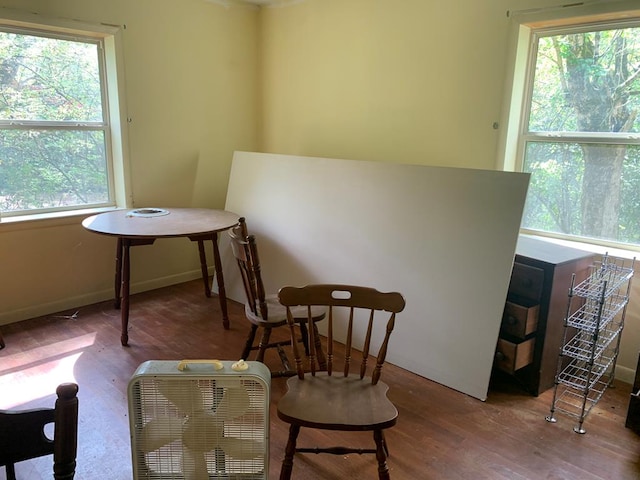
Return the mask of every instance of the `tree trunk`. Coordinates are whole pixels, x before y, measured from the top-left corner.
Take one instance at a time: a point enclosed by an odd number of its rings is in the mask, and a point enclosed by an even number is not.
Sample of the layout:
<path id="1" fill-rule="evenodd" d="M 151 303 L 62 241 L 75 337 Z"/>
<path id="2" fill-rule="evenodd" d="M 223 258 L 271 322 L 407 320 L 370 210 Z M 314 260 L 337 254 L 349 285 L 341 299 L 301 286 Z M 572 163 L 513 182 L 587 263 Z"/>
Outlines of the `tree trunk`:
<path id="1" fill-rule="evenodd" d="M 582 147 L 584 158 L 584 174 L 583 178 L 581 211 L 582 223 L 582 236 L 596 238 L 617 239 L 619 230 L 619 210 L 621 193 L 623 161 L 625 157 L 626 146 L 592 145 L 587 144 Z"/>

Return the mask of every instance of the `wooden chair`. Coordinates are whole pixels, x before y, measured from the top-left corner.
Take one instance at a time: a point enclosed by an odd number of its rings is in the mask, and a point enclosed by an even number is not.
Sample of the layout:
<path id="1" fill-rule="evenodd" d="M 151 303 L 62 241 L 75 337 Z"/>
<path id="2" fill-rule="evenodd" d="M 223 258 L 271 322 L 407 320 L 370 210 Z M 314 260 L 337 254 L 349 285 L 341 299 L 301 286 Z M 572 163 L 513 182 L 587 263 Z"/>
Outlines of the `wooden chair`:
<path id="1" fill-rule="evenodd" d="M 229 231 L 231 249 L 237 261 L 246 295 L 245 314 L 251 325 L 241 357 L 247 361 L 251 351 L 257 351 L 256 360 L 263 362 L 266 351 L 271 348 L 276 349 L 284 370 L 272 372 L 272 377 L 289 376 L 295 375 L 295 371 L 291 367 L 287 354 L 283 347 L 291 343 L 290 339 L 274 342 L 270 342 L 271 333 L 274 328 L 286 326 L 287 322 L 285 309 L 279 302 L 276 294 L 266 294 L 262 279 L 260 263 L 255 236 L 248 234 L 245 218 L 241 217 L 238 224 Z M 305 352 L 309 353 L 309 347 L 306 341 L 308 337 L 307 330 L 307 314 L 306 309 L 293 310 L 294 322 L 300 329 Z M 315 306 L 312 310 L 312 318 L 316 321 L 323 319 L 327 310 Z M 259 328 L 263 329 L 259 343 L 255 345 L 256 335 Z M 321 351 L 317 329 L 313 338 L 318 342 L 317 348 Z M 320 361 L 322 366 L 326 365 L 323 357 Z M 317 328 L 314 323 L 313 329 Z"/>
<path id="2" fill-rule="evenodd" d="M 340 455 L 351 453 L 374 453 L 377 459 L 379 479 L 389 479 L 389 470 L 386 462 L 388 451 L 383 431 L 395 425 L 398 413 L 395 407 L 387 397 L 388 386 L 379 379 L 387 351 L 389 338 L 394 326 L 396 314 L 404 309 L 405 303 L 403 296 L 398 293 L 382 293 L 372 288 L 344 285 L 311 285 L 304 287 L 283 287 L 279 293 L 279 300 L 287 309 L 288 324 L 291 328 L 295 324 L 292 312 L 294 308 L 310 308 L 322 305 L 328 307 L 326 371 L 318 371 L 314 365 L 319 352 L 315 350 L 316 329 L 308 328 L 310 351 L 309 360 L 311 369 L 310 373 L 305 373 L 297 345 L 293 344 L 297 376 L 287 379 L 287 391 L 277 405 L 278 418 L 290 424 L 289 436 L 282 465 L 280 480 L 291 479 L 294 453 L 326 453 Z M 372 431 L 375 447 L 371 449 L 352 448 L 342 446 L 323 448 L 299 448 L 296 444 L 301 427 L 338 431 Z M 360 354 L 354 347 L 354 335 L 358 324 L 366 325 L 366 333 Z M 346 332 L 344 349 L 334 348 L 334 334 L 340 327 L 339 322 L 343 322 Z M 380 339 L 381 343 L 375 362 L 369 359 L 372 338 Z M 307 320 L 312 327 L 316 321 L 310 315 Z M 345 356 L 339 356 L 334 352 L 343 350 Z M 374 337 L 374 332 L 382 334 Z"/>
<path id="3" fill-rule="evenodd" d="M 74 478 L 76 465 L 77 442 L 78 402 L 77 396 L 78 386 L 74 383 L 66 383 L 58 386 L 56 391 L 57 397 L 54 408 L 46 408 L 18 411 L 10 411 L 0 410 L 0 466 L 5 466 L 6 470 L 7 480 L 16 480 L 14 464 L 26 460 L 42 456 L 53 454 L 53 478 L 57 480 L 70 480 Z M 53 440 L 47 438 L 44 432 L 45 425 L 54 423 Z"/>

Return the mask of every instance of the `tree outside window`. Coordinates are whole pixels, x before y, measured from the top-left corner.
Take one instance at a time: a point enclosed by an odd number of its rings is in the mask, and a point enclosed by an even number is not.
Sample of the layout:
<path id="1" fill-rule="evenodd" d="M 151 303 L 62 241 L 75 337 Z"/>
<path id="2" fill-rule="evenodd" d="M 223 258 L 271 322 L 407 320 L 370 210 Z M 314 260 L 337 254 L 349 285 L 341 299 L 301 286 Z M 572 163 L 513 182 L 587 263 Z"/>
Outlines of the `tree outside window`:
<path id="1" fill-rule="evenodd" d="M 640 19 L 636 23 L 597 25 L 534 32 L 527 107 L 520 148 L 523 170 L 532 174 L 523 221 L 523 228 L 557 234 L 640 246 Z"/>
<path id="2" fill-rule="evenodd" d="M 68 38 L 58 35 L 49 36 L 41 32 L 4 29 L 0 26 L 0 209 L 4 215 L 84 208 L 112 204 L 110 161 L 108 157 L 108 124 L 104 106 L 106 102 L 103 75 L 103 51 L 101 41 L 93 38 Z"/>

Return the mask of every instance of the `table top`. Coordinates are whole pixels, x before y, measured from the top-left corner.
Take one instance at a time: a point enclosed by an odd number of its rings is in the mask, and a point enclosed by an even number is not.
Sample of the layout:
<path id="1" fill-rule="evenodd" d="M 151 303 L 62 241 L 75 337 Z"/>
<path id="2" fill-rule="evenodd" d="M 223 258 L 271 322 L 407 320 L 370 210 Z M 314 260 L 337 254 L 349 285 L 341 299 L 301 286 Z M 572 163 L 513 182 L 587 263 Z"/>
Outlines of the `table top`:
<path id="1" fill-rule="evenodd" d="M 116 210 L 98 214 L 87 218 L 82 223 L 83 227 L 90 231 L 101 234 L 127 238 L 150 238 L 173 237 L 184 237 L 211 234 L 229 229 L 239 221 L 239 215 L 228 211 L 202 208 L 158 208 L 150 209 L 141 208 L 130 210 Z"/>

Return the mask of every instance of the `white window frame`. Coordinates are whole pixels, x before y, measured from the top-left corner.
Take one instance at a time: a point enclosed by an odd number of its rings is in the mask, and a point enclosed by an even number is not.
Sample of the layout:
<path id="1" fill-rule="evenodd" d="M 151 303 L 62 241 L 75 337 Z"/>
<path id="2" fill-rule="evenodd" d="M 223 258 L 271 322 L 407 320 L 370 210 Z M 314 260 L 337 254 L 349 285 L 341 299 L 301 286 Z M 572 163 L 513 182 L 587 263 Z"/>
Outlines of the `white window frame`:
<path id="1" fill-rule="evenodd" d="M 617 133 L 598 134 L 582 133 L 575 135 L 570 133 L 528 132 L 529 96 L 531 92 L 531 69 L 535 68 L 538 36 L 562 32 L 572 27 L 584 31 L 594 30 L 594 26 L 605 24 L 615 27 L 636 24 L 640 16 L 640 10 L 636 1 L 609 1 L 595 0 L 573 5 L 541 8 L 512 12 L 508 12 L 511 21 L 509 37 L 509 48 L 507 61 L 509 66 L 505 86 L 504 108 L 501 116 L 504 127 L 501 132 L 500 140 L 501 148 L 497 167 L 507 171 L 523 172 L 524 148 L 527 142 L 543 139 L 565 142 L 585 142 L 610 144 L 612 140 L 619 144 L 630 144 L 637 145 L 640 136 Z M 634 250 L 640 250 L 640 246 L 584 238 L 521 228 L 521 233 L 531 234 L 561 239 Z"/>
<path id="2" fill-rule="evenodd" d="M 0 12 L 0 25 L 5 29 L 24 34 L 34 33 L 53 38 L 86 40 L 91 39 L 99 44 L 102 56 L 100 65 L 103 84 L 103 123 L 99 124 L 94 123 L 77 126 L 75 130 L 86 129 L 95 130 L 99 129 L 105 131 L 105 149 L 108 174 L 109 202 L 92 206 L 74 206 L 66 208 L 45 209 L 15 213 L 5 211 L 0 219 L 0 224 L 15 223 L 31 220 L 53 219 L 79 215 L 84 215 L 117 208 L 129 208 L 131 204 L 131 186 L 129 172 L 126 106 L 125 102 L 122 45 L 122 27 L 116 25 L 90 24 L 67 19 L 50 19 L 37 15 L 3 8 Z M 26 128 L 30 122 L 22 122 L 14 128 Z M 64 129 L 63 125 L 57 126 L 47 123 L 56 128 Z"/>

